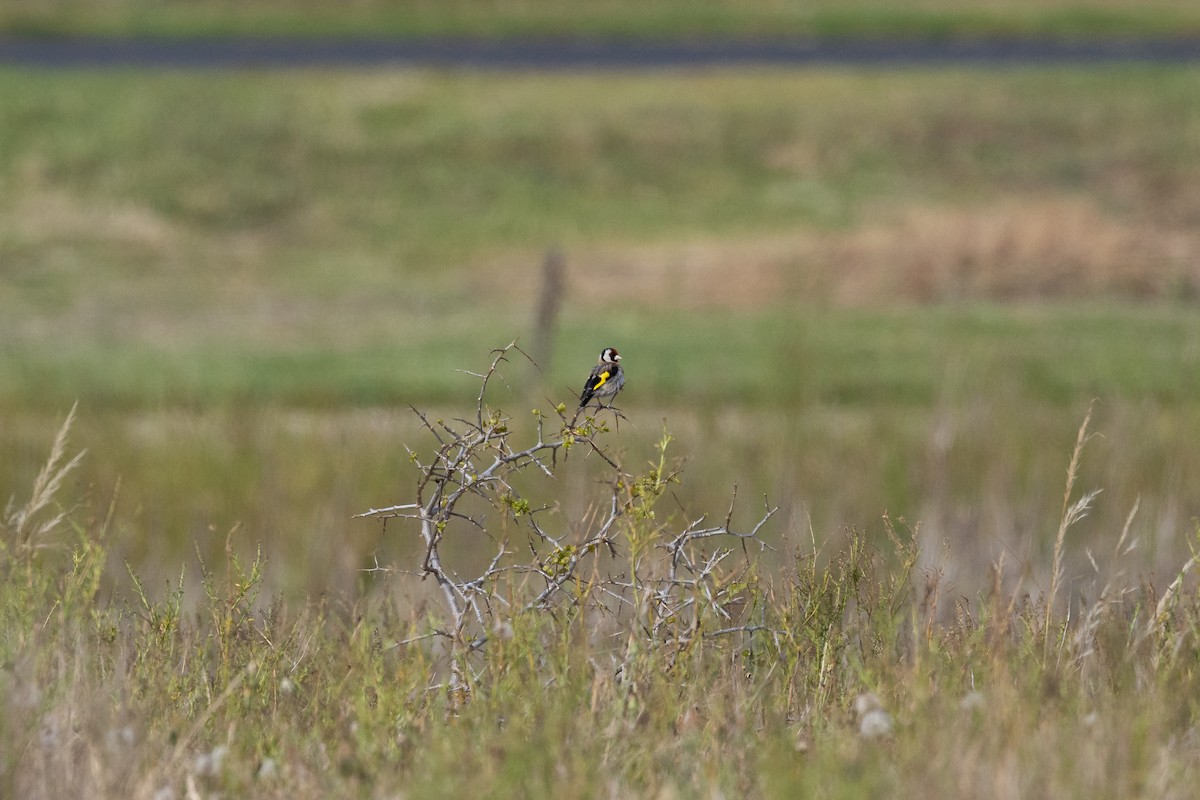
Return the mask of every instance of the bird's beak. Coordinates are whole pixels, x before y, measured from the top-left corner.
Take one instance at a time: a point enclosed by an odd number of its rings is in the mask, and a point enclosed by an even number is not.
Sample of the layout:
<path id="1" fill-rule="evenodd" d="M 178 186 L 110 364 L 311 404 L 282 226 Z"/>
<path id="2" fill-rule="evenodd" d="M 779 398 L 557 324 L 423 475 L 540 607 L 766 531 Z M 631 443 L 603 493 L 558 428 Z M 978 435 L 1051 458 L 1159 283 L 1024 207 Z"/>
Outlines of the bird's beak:
<path id="1" fill-rule="evenodd" d="M 618 354 L 614 356 L 614 360 L 616 361 L 620 361 L 622 358 L 622 356 Z"/>

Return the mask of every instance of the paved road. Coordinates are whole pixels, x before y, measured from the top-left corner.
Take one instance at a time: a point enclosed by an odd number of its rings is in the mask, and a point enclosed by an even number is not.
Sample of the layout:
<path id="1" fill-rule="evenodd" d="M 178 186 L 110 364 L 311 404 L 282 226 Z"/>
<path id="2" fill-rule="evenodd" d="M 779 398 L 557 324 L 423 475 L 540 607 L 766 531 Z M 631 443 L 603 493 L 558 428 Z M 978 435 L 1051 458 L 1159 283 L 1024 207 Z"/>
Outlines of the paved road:
<path id="1" fill-rule="evenodd" d="M 247 38 L 225 39 L 25 39 L 0 37 L 0 64 L 40 68 L 261 68 L 418 66 L 481 69 L 531 69 L 540 70 L 681 68 L 723 66 L 785 65 L 910 66 L 963 65 L 968 66 L 1200 62 L 1200 40 L 1121 40 L 1085 41 L 1023 40 L 962 42 L 950 41 L 848 41 L 832 42 L 719 40 L 659 41 L 587 40 L 347 39 Z"/>

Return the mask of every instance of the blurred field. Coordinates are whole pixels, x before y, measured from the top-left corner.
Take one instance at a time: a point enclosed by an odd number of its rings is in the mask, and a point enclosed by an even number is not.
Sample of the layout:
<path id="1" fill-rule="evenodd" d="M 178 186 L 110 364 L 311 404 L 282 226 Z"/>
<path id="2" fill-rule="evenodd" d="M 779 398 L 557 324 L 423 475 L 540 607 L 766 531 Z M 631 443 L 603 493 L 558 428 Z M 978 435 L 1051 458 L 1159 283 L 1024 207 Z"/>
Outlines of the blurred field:
<path id="1" fill-rule="evenodd" d="M 875 527 L 884 511 L 922 524 L 931 542 L 964 542 L 963 590 L 979 585 L 991 558 L 1041 554 L 1055 525 L 1068 445 L 1089 401 L 1096 397 L 1102 441 L 1088 466 L 1105 489 L 1094 530 L 1111 532 L 1140 494 L 1144 567 L 1173 562 L 1196 503 L 1200 323 L 1192 304 L 1200 284 L 1200 78 L 1192 69 L 1116 69 L 907 72 L 842 71 L 593 76 L 437 74 L 3 74 L 4 137 L 0 137 L 0 401 L 3 486 L 22 486 L 37 469 L 46 437 L 77 398 L 84 485 L 103 498 L 120 482 L 118 547 L 137 569 L 174 574 L 195 548 L 215 554 L 236 522 L 243 553 L 262 540 L 278 586 L 314 591 L 354 585 L 358 568 L 404 547 L 349 514 L 403 497 L 408 485 L 402 443 L 421 446 L 408 403 L 452 412 L 475 399 L 470 379 L 455 370 L 480 368 L 490 348 L 529 336 L 543 250 L 557 244 L 566 254 L 569 287 L 554 359 L 540 390 L 495 399 L 515 414 L 569 399 L 600 346 L 619 345 L 631 374 L 619 447 L 636 455 L 656 439 L 664 417 L 690 461 L 681 503 L 690 509 L 723 507 L 732 484 L 786 505 L 794 527 L 833 537 L 845 525 Z M 531 369 L 513 364 L 513 383 L 537 382 Z"/>
<path id="2" fill-rule="evenodd" d="M 271 0 L 248 3 L 214 0 L 167 3 L 144 0 L 109 0 L 105 2 L 8 0 L 0 10 L 0 30 L 38 34 L 280 34 L 422 35 L 435 34 L 487 36 L 505 35 L 666 36 L 693 35 L 910 36 L 1107 35 L 1114 36 L 1147 35 L 1186 36 L 1200 29 L 1200 12 L 1186 0 L 1008 0 L 983 4 L 966 0 L 864 1 L 815 0 L 801 4 L 777 0 L 704 0 L 700 2 L 665 0 L 651 4 L 619 0 L 597 0 L 588 3 L 529 0 L 478 3 L 473 0 L 358 0 L 335 9 L 314 0 Z"/>
<path id="3" fill-rule="evenodd" d="M 1197 775 L 1195 663 L 1200 621 L 1193 571 L 1200 492 L 1200 73 L 1188 68 L 740 71 L 586 75 L 430 72 L 0 73 L 0 496 L 17 498 L 0 516 L 0 796 L 447 796 L 791 796 L 807 789 L 830 796 L 1189 797 Z M 414 471 L 406 450 L 433 447 L 407 405 L 447 418 L 471 413 L 489 351 L 516 338 L 530 346 L 541 261 L 551 246 L 564 253 L 567 288 L 551 362 L 542 373 L 513 360 L 488 400 L 511 413 L 515 438 L 531 435 L 535 410 L 569 403 L 601 346 L 619 346 L 629 373 L 620 428 L 603 435 L 623 463 L 644 469 L 665 425 L 685 471 L 650 518 L 630 522 L 612 570 L 635 569 L 632 541 L 706 512 L 722 517 L 737 483 L 736 527 L 757 520 L 763 496 L 781 508 L 741 589 L 751 629 L 717 635 L 715 618 L 670 644 L 628 619 L 599 615 L 581 591 L 552 612 L 519 612 L 523 598 L 492 597 L 485 647 L 457 641 L 470 680 L 449 685 L 436 586 L 375 567 L 416 568 L 421 552 L 411 525 L 350 519 L 357 511 L 412 499 Z M 604 465 L 577 450 L 553 486 L 555 527 L 585 526 Z M 79 401 L 70 447 L 89 451 L 55 491 L 36 479 L 63 416 Z M 870 690 L 891 714 L 886 733 L 863 736 L 855 698 Z M 1063 487 L 1080 423 L 1093 400 L 1092 428 L 1068 502 Z M 478 537 L 446 554 L 464 570 L 488 560 L 494 543 Z M 1066 506 L 1101 488 L 1083 518 L 1060 528 Z M 34 521 L 66 515 L 37 534 L 22 515 L 31 494 Z M 133 21 L 149 5 L 103 5 Z"/>

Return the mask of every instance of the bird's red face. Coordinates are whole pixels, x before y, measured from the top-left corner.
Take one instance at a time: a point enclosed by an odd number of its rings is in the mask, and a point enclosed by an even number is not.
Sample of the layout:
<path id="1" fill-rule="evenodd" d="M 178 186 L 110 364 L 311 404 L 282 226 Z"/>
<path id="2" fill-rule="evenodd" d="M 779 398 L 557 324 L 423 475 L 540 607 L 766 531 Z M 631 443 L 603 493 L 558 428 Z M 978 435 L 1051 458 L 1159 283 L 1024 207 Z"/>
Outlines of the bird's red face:
<path id="1" fill-rule="evenodd" d="M 601 361 L 607 363 L 615 363 L 620 361 L 621 357 L 616 349 L 611 347 L 603 350 L 601 357 Z"/>

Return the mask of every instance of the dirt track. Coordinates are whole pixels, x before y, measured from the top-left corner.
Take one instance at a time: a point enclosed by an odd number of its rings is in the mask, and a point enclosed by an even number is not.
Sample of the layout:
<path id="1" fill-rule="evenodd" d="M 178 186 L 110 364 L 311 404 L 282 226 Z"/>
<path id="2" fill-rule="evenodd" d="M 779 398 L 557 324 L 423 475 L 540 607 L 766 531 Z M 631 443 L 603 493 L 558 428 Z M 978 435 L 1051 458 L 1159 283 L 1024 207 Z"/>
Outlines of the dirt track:
<path id="1" fill-rule="evenodd" d="M 859 41 L 711 40 L 663 41 L 510 39 L 496 40 L 437 39 L 319 39 L 285 38 L 171 39 L 66 38 L 23 39 L 0 37 L 0 64 L 42 68 L 138 68 L 235 68 L 358 67 L 398 65 L 480 69 L 524 69 L 547 70 L 676 68 L 771 65 L 792 66 L 843 65 L 847 66 L 1024 65 L 1120 63 L 1179 63 L 1200 61 L 1200 40 L 1107 40 L 1085 41 L 1028 40 L 961 41 Z"/>

